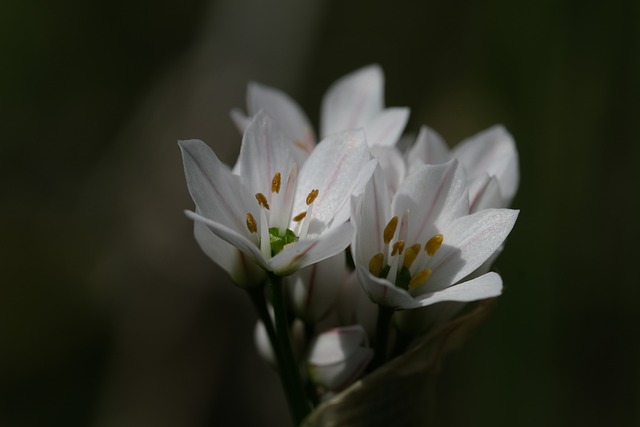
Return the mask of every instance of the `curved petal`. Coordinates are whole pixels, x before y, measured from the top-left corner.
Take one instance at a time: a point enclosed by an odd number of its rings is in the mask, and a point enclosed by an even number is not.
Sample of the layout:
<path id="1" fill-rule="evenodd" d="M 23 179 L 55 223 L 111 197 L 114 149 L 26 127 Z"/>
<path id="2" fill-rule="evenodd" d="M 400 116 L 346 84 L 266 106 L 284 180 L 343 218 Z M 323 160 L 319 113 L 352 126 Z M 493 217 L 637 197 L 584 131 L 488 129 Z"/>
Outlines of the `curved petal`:
<path id="1" fill-rule="evenodd" d="M 335 255 L 347 248 L 353 237 L 354 229 L 352 225 L 348 222 L 342 224 L 314 239 L 302 240 L 286 245 L 282 251 L 269 260 L 269 269 L 282 276 L 291 274 L 297 270 Z"/>
<path id="2" fill-rule="evenodd" d="M 388 108 L 375 115 L 364 125 L 364 129 L 369 146 L 392 146 L 397 143 L 405 127 L 409 117 L 410 112 L 409 108 L 403 107 L 397 107 L 395 108 Z"/>
<path id="3" fill-rule="evenodd" d="M 246 254 L 249 261 L 254 262 L 263 268 L 269 270 L 268 266 L 257 245 L 234 230 L 220 223 L 204 217 L 192 211 L 185 211 L 186 216 L 195 221 L 201 222 L 205 225 L 217 236 Z"/>
<path id="4" fill-rule="evenodd" d="M 271 202 L 271 193 L 272 180 L 277 171 L 281 173 L 283 182 L 287 182 L 287 175 L 294 161 L 291 147 L 286 141 L 276 123 L 265 112 L 258 112 L 247 128 L 243 138 L 239 159 L 242 179 L 243 184 L 249 189 L 251 196 L 259 192 L 264 194 L 268 201 Z"/>
<path id="5" fill-rule="evenodd" d="M 418 136 L 414 144 L 407 153 L 407 157 L 410 170 L 421 164 L 440 164 L 448 162 L 452 157 L 448 147 L 441 136 L 434 130 L 426 126 L 422 126 Z"/>
<path id="6" fill-rule="evenodd" d="M 315 383 L 333 391 L 339 391 L 345 388 L 357 380 L 363 372 L 373 357 L 374 353 L 372 349 L 359 347 L 349 357 L 337 363 L 331 364 L 321 365 L 309 363 L 308 368 L 309 376 Z"/>
<path id="7" fill-rule="evenodd" d="M 420 304 L 415 300 L 413 296 L 403 289 L 396 286 L 387 280 L 373 276 L 363 264 L 356 265 L 359 280 L 364 290 L 372 301 L 395 309 L 410 309 L 420 307 Z"/>
<path id="8" fill-rule="evenodd" d="M 308 358 L 308 361 L 313 364 L 326 365 L 341 362 L 349 357 L 360 347 L 368 341 L 366 333 L 364 329 L 361 325 L 351 325 L 328 330 L 318 335 L 311 346 Z"/>
<path id="9" fill-rule="evenodd" d="M 383 231 L 388 222 L 391 218 L 389 213 L 390 205 L 390 199 L 384 174 L 381 167 L 377 167 L 372 177 L 368 183 L 360 200 L 360 205 L 355 207 L 356 212 L 353 216 L 353 221 L 356 227 L 355 244 L 355 262 L 360 264 L 367 265 L 372 256 L 383 251 L 384 246 L 383 235 Z"/>
<path id="10" fill-rule="evenodd" d="M 508 209 L 486 209 L 458 219 L 443 230 L 444 242 L 440 249 L 431 260 L 429 267 L 433 272 L 429 280 L 424 286 L 431 291 L 443 289 L 464 278 L 483 264 L 492 254 L 498 250 L 515 224 L 519 211 Z"/>
<path id="11" fill-rule="evenodd" d="M 364 126 L 368 120 L 384 109 L 384 75 L 379 65 L 371 65 L 351 73 L 339 79 L 329 88 L 322 101 L 320 123 L 320 134 L 322 138 L 335 133 Z"/>
<path id="12" fill-rule="evenodd" d="M 319 193 L 314 203 L 313 212 L 313 222 L 309 229 L 309 234 L 316 234 L 329 224 L 338 211 L 348 204 L 353 192 L 359 184 L 364 184 L 369 177 L 362 177 L 361 171 L 368 168 L 373 174 L 373 168 L 367 166 L 371 158 L 365 139 L 363 131 L 359 130 L 335 134 L 319 143 L 303 166 L 298 176 L 298 183 L 294 200 L 294 214 L 308 210 L 305 199 L 311 190 L 318 189 Z"/>
<path id="13" fill-rule="evenodd" d="M 264 270 L 260 268 L 254 263 L 247 259 L 246 255 L 235 247 L 216 235 L 203 223 L 199 221 L 194 221 L 194 235 L 197 242 L 204 253 L 212 260 L 229 274 L 233 282 L 243 287 L 250 287 L 262 283 L 266 278 Z"/>
<path id="14" fill-rule="evenodd" d="M 375 146 L 370 149 L 372 154 L 378 161 L 384 172 L 391 194 L 395 194 L 405 177 L 406 171 L 405 162 L 399 150 L 394 146 Z"/>
<path id="15" fill-rule="evenodd" d="M 241 134 L 244 134 L 245 130 L 249 125 L 251 121 L 251 117 L 244 114 L 240 109 L 235 108 L 230 111 L 230 116 L 233 122 Z"/>
<path id="16" fill-rule="evenodd" d="M 422 243 L 435 234 L 446 224 L 459 217 L 468 214 L 469 198 L 466 183 L 466 177 L 455 159 L 442 165 L 424 165 L 419 167 L 404 180 L 393 201 L 392 213 L 401 218 L 404 212 L 409 211 L 408 235 L 413 243 L 417 242 Z"/>
<path id="17" fill-rule="evenodd" d="M 496 125 L 460 142 L 453 150 L 453 155 L 458 158 L 467 173 L 468 178 L 472 180 L 486 173 L 497 177 L 502 192 L 505 199 L 510 202 L 517 190 L 519 182 L 519 164 L 517 150 L 512 136 L 502 125 Z"/>
<path id="18" fill-rule="evenodd" d="M 421 295 L 418 302 L 421 306 L 425 306 L 445 301 L 469 302 L 499 296 L 502 291 L 502 279 L 496 272 L 490 272 L 475 279 L 454 285 L 445 289 L 427 294 Z"/>
<path id="19" fill-rule="evenodd" d="M 255 205 L 247 196 L 247 192 L 242 185 L 239 177 L 231 173 L 227 166 L 220 162 L 212 150 L 204 142 L 197 140 L 179 141 L 182 153 L 186 179 L 189 191 L 199 211 L 203 216 L 232 229 L 249 240 L 252 236 L 246 226 L 246 214 L 250 212 L 257 217 Z"/>
<path id="20" fill-rule="evenodd" d="M 290 141 L 300 145 L 309 153 L 313 150 L 315 143 L 315 138 L 313 130 L 307 117 L 299 105 L 286 94 L 279 90 L 253 82 L 248 84 L 247 97 L 247 107 L 250 115 L 254 115 L 262 110 L 277 123 L 283 133 Z"/>
<path id="21" fill-rule="evenodd" d="M 497 178 L 486 174 L 485 175 L 469 183 L 470 203 L 470 212 L 473 213 L 484 209 L 493 208 L 506 208 L 506 202 L 502 196 Z"/>

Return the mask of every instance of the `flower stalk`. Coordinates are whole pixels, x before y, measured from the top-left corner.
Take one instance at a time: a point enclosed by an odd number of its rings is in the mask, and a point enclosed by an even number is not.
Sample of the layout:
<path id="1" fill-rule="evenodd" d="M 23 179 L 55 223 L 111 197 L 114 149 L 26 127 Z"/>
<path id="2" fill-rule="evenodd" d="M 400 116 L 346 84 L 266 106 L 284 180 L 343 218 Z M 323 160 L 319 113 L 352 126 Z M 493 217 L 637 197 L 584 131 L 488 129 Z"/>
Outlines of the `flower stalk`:
<path id="1" fill-rule="evenodd" d="M 294 357 L 292 348 L 289 321 L 287 314 L 284 288 L 281 277 L 269 272 L 269 283 L 271 288 L 272 302 L 275 318 L 275 342 L 272 338 L 272 334 L 268 333 L 277 359 L 280 377 L 295 425 L 299 425 L 302 421 L 311 411 L 311 407 L 310 403 L 306 397 L 306 392 L 301 376 L 299 367 Z M 268 318 L 268 324 L 272 320 Z"/>
<path id="2" fill-rule="evenodd" d="M 395 310 L 382 304 L 378 304 L 378 314 L 376 328 L 375 355 L 369 367 L 369 371 L 373 371 L 384 363 L 387 357 L 387 347 L 389 332 L 389 328 L 394 311 Z"/>

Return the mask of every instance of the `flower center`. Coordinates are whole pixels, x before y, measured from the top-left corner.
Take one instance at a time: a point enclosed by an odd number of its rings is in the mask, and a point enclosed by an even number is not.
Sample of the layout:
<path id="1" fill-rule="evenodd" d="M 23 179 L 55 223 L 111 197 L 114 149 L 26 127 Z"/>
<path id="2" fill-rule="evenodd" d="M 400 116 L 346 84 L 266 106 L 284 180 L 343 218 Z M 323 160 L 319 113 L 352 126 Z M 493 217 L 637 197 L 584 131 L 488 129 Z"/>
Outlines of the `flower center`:
<path id="1" fill-rule="evenodd" d="M 293 222 L 298 223 L 295 228 L 296 232 L 288 227 L 290 220 L 293 201 L 293 195 L 297 174 L 297 167 L 294 163 L 288 176 L 285 191 L 281 192 L 283 179 L 281 172 L 276 172 L 271 181 L 271 197 L 267 198 L 263 193 L 256 193 L 255 198 L 258 204 L 260 211 L 259 223 L 251 213 L 246 213 L 246 222 L 247 228 L 251 234 L 257 234 L 259 247 L 264 257 L 268 259 L 276 255 L 284 249 L 287 245 L 305 237 L 308 230 L 313 204 L 319 193 L 319 189 L 313 189 L 307 196 L 305 201 L 308 208 L 292 218 Z"/>
<path id="2" fill-rule="evenodd" d="M 441 246 L 444 239 L 443 234 L 437 234 L 431 237 L 424 245 L 417 243 L 407 247 L 405 242 L 406 236 L 399 236 L 395 242 L 390 246 L 391 242 L 396 234 L 399 221 L 398 216 L 394 216 L 385 227 L 383 231 L 384 251 L 374 255 L 369 262 L 369 270 L 374 276 L 390 280 L 397 286 L 403 289 L 411 291 L 426 283 L 432 273 L 431 269 L 427 268 L 428 263 Z M 404 215 L 400 234 L 406 234 L 407 213 Z"/>

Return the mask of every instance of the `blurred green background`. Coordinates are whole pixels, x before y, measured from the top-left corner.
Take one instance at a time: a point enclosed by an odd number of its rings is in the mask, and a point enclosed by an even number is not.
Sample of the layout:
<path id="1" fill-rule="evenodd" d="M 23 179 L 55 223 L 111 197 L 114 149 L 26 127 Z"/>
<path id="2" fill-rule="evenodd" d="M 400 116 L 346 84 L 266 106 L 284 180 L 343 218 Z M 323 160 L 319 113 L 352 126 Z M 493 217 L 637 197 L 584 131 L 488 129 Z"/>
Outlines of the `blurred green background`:
<path id="1" fill-rule="evenodd" d="M 247 80 L 254 80 L 283 89 L 299 101 L 316 125 L 322 94 L 334 79 L 365 64 L 380 63 L 386 73 L 386 105 L 411 107 L 410 132 L 427 123 L 452 144 L 495 123 L 503 123 L 515 136 L 521 159 L 521 187 L 513 205 L 522 212 L 497 266 L 507 285 L 494 314 L 461 349 L 447 358 L 440 380 L 438 426 L 640 426 L 640 338 L 637 331 L 640 288 L 635 270 L 640 232 L 637 222 L 640 154 L 640 1 L 433 1 L 419 2 L 206 0 L 57 2 L 6 0 L 0 5 L 1 208 L 0 215 L 0 420 L 1 426 L 121 426 L 288 425 L 288 416 L 276 376 L 254 353 L 252 339 L 254 316 L 247 300 L 198 249 L 182 210 L 192 206 L 184 182 L 176 139 L 200 138 L 209 143 L 228 164 L 234 161 L 241 141 L 227 114 L 232 107 L 243 107 Z"/>

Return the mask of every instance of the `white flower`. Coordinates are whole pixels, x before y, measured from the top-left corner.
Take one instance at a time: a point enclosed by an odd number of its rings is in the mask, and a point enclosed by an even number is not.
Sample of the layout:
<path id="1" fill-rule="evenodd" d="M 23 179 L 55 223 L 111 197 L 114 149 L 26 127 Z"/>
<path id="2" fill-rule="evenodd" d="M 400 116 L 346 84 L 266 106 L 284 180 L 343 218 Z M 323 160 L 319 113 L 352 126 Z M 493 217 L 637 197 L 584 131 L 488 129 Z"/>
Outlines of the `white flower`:
<path id="1" fill-rule="evenodd" d="M 363 128 L 369 145 L 374 146 L 385 146 L 394 145 L 398 140 L 405 126 L 409 116 L 409 108 L 384 108 L 384 74 L 378 65 L 370 65 L 349 74 L 336 81 L 327 91 L 322 101 L 320 123 L 320 134 L 321 138 L 347 130 Z M 232 110 L 231 117 L 242 132 L 246 129 L 252 116 L 262 110 L 278 124 L 287 140 L 292 144 L 296 158 L 301 165 L 314 148 L 316 141 L 315 134 L 309 120 L 297 103 L 284 93 L 276 89 L 256 83 L 249 83 L 247 91 L 247 115 L 236 109 Z"/>
<path id="2" fill-rule="evenodd" d="M 298 269 L 334 255 L 347 247 L 353 233 L 351 224 L 347 223 L 348 201 L 352 194 L 368 180 L 375 166 L 361 131 L 346 132 L 327 138 L 318 145 L 299 173 L 292 151 L 271 119 L 260 112 L 250 123 L 244 135 L 239 161 L 241 176 L 234 175 L 227 166 L 220 162 L 211 149 L 200 140 L 180 141 L 188 187 L 196 206 L 196 212 L 187 211 L 187 216 L 207 226 L 212 233 L 234 246 L 246 256 L 247 261 L 280 275 L 290 274 Z M 214 254 L 220 250 L 210 249 L 206 254 Z"/>
<path id="3" fill-rule="evenodd" d="M 471 214 L 465 175 L 456 159 L 441 165 L 418 165 L 402 183 L 395 195 L 391 196 L 382 170 L 377 168 L 363 195 L 354 201 L 352 220 L 356 226 L 356 235 L 352 248 L 360 282 L 371 299 L 375 302 L 398 309 L 416 308 L 442 301 L 457 301 L 466 302 L 500 295 L 502 287 L 501 277 L 491 272 L 469 281 L 462 281 L 485 262 L 500 246 L 514 225 L 518 212 L 507 209 L 487 209 Z"/>
<path id="4" fill-rule="evenodd" d="M 470 208 L 472 212 L 492 207 L 508 207 L 517 191 L 519 179 L 518 153 L 512 136 L 502 125 L 496 125 L 460 142 L 450 151 L 441 136 L 430 128 L 423 126 L 415 143 L 407 153 L 407 158 L 410 171 L 423 164 L 442 164 L 454 158 L 458 159 L 467 176 L 470 196 Z"/>
<path id="5" fill-rule="evenodd" d="M 331 391 L 340 391 L 358 379 L 363 372 L 373 356 L 373 350 L 368 347 L 367 334 L 359 324 L 354 326 L 340 327 L 326 331 L 318 335 L 311 344 L 307 364 L 309 376 L 316 384 L 322 386 Z"/>

